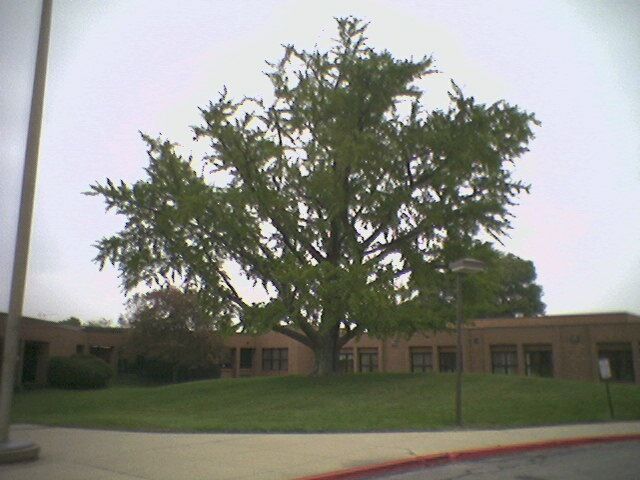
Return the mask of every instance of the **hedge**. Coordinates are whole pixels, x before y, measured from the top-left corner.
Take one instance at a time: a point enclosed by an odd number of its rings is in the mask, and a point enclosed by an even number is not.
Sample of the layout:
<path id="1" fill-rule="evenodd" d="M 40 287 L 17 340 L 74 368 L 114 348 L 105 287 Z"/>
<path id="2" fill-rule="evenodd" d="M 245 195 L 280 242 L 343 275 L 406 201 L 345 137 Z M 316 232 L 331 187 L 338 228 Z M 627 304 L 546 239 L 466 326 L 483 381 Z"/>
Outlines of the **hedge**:
<path id="1" fill-rule="evenodd" d="M 112 369 L 106 362 L 92 355 L 76 355 L 68 357 L 55 357 L 51 358 L 49 364 L 48 376 L 49 386 L 67 389 L 88 389 L 105 387 L 108 381 L 113 375 Z"/>

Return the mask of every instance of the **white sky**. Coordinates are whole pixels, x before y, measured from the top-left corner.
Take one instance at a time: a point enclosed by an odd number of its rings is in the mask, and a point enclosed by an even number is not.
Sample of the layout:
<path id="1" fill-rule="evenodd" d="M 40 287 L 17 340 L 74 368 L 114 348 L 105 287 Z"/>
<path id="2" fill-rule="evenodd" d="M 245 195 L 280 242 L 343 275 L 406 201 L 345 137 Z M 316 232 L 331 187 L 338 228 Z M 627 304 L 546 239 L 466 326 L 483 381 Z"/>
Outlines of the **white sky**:
<path id="1" fill-rule="evenodd" d="M 24 314 L 59 320 L 74 314 L 82 319 L 115 318 L 123 311 L 123 297 L 113 268 L 100 272 L 91 260 L 97 254 L 91 243 L 118 230 L 122 220 L 104 213 L 102 200 L 81 195 L 95 179 L 140 179 L 147 158 L 137 130 L 155 135 L 160 132 L 191 149 L 189 125 L 199 123 L 197 106 L 205 105 L 226 84 L 233 95 L 266 95 L 269 91 L 263 61 L 280 58 L 282 42 L 302 47 L 325 46 L 336 33 L 333 17 L 353 14 L 372 22 L 368 34 L 372 46 L 387 49 L 399 57 L 433 54 L 441 74 L 426 81 L 430 101 L 438 102 L 451 78 L 479 100 L 489 103 L 502 98 L 536 114 L 543 124 L 515 173 L 533 186 L 531 195 L 522 197 L 505 249 L 535 262 L 549 314 L 620 310 L 640 313 L 640 91 L 637 84 L 640 77 L 640 3 L 636 1 L 387 1 L 218 1 L 54 1 L 54 8 L 44 121 Z M 40 2 L 0 1 L 0 310 L 7 311 L 10 276 Z"/>

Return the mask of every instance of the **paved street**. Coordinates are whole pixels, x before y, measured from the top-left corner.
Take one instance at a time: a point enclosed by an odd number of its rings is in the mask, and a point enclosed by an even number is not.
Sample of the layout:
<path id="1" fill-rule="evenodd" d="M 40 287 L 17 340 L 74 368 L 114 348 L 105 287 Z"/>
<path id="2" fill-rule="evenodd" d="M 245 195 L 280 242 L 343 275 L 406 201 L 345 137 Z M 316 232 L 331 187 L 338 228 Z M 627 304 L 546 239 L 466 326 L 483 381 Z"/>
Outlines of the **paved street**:
<path id="1" fill-rule="evenodd" d="M 470 462 L 453 463 L 414 472 L 377 478 L 388 480 L 534 480 L 638 480 L 640 476 L 640 442 L 622 442 L 546 450 L 494 457 Z"/>
<path id="2" fill-rule="evenodd" d="M 185 434 L 130 432 L 61 428 L 32 425 L 16 425 L 12 427 L 11 439 L 35 441 L 41 448 L 40 460 L 30 463 L 0 466 L 0 479 L 5 480 L 126 480 L 133 479 L 164 480 L 287 479 L 435 453 L 577 437 L 640 433 L 640 422 L 609 423 L 496 430 L 472 430 L 416 432 L 322 434 Z"/>

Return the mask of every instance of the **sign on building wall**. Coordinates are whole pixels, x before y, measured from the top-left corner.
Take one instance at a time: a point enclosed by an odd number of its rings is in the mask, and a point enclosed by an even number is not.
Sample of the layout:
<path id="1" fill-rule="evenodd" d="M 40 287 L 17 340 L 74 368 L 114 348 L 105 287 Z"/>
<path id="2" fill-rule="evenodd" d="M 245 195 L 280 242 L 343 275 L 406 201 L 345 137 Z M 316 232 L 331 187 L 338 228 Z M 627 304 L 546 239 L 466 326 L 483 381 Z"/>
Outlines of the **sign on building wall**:
<path id="1" fill-rule="evenodd" d="M 600 377 L 605 380 L 607 380 L 611 378 L 611 372 L 609 360 L 608 358 L 600 358 L 599 361 L 599 367 Z"/>

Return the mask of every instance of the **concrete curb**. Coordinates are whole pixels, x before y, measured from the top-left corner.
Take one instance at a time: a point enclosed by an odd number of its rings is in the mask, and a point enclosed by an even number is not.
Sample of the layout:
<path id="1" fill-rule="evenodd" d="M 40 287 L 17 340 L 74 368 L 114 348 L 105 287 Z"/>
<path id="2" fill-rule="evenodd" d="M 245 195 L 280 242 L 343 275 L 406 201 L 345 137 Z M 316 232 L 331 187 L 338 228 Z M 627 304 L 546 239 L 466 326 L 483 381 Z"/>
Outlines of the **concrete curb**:
<path id="1" fill-rule="evenodd" d="M 606 443 L 628 441 L 640 441 L 640 434 L 623 434 L 617 435 L 584 437 L 543 441 L 465 450 L 460 451 L 431 454 L 376 464 L 357 467 L 315 475 L 300 477 L 295 480 L 350 480 L 363 479 L 387 474 L 398 473 L 450 463 L 506 454 L 556 448 L 560 448 L 598 443 Z"/>

